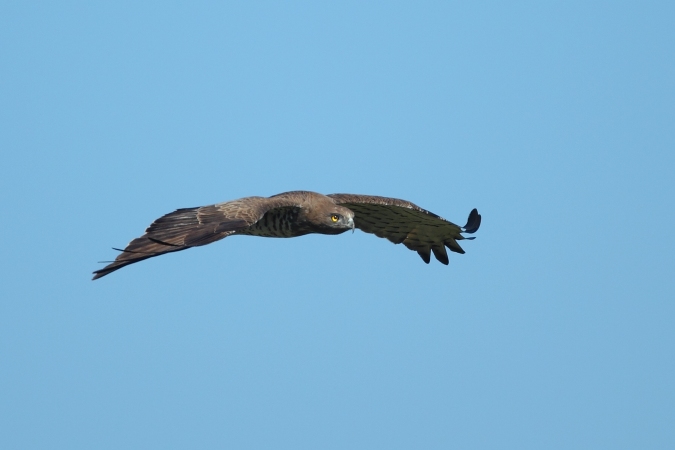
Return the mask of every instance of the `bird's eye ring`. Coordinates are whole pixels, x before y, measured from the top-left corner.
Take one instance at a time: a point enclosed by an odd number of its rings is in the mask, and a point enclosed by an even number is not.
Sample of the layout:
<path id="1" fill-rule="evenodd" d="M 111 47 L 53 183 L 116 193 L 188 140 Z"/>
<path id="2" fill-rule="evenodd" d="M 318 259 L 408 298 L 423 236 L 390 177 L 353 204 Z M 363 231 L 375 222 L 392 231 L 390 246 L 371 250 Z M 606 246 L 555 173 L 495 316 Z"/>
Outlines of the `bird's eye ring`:
<path id="1" fill-rule="evenodd" d="M 336 214 L 333 214 L 331 217 L 331 221 L 334 223 L 338 222 L 339 218 L 340 217 Z"/>

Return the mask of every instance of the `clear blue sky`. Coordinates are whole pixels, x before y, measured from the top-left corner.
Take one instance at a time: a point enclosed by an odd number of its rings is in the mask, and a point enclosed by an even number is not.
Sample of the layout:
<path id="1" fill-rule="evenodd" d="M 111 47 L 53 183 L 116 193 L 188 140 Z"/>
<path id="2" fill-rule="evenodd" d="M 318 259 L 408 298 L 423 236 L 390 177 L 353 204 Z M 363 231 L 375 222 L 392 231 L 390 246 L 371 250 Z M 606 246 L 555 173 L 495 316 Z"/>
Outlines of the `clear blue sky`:
<path id="1" fill-rule="evenodd" d="M 0 284 L 0 443 L 2 449 L 265 449 L 442 449 L 675 448 L 675 7 L 673 2 L 267 2 L 6 2 L 0 5 L 0 198 L 2 202 Z M 296 189 L 402 197 L 462 225 L 473 206 L 483 214 L 483 225 L 464 255 L 451 254 L 450 265 L 424 264 L 414 252 L 362 232 L 281 240 L 241 237 L 136 264 L 93 283 L 90 274 L 160 215 L 176 209 Z"/>

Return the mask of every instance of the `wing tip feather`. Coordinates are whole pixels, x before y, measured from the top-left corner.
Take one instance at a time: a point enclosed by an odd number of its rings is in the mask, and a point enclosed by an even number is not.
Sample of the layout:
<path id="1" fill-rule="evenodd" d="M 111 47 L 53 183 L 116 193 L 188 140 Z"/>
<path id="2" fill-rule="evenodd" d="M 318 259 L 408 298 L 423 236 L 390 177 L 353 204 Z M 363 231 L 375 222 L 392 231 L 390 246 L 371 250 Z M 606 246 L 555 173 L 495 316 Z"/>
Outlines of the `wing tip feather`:
<path id="1" fill-rule="evenodd" d="M 466 224 L 463 228 L 463 232 L 470 233 L 470 234 L 474 233 L 479 229 L 481 222 L 481 216 L 475 207 L 470 213 Z"/>
<path id="2" fill-rule="evenodd" d="M 417 252 L 418 254 L 425 263 L 428 264 L 430 263 L 431 257 L 430 253 L 428 249 L 425 250 L 427 251 L 421 250 L 417 250 Z"/>
<path id="3" fill-rule="evenodd" d="M 449 260 L 446 250 L 445 252 L 445 248 L 442 244 L 441 246 L 436 246 L 432 247 L 432 250 L 434 255 L 438 261 L 445 265 L 449 265 Z"/>

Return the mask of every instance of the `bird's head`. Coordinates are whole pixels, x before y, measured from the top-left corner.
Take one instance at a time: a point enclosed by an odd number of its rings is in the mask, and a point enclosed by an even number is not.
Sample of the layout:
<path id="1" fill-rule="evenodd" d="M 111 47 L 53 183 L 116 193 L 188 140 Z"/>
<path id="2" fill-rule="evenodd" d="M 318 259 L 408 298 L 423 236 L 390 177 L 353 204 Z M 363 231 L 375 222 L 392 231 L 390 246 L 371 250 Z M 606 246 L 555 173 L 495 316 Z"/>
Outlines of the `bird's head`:
<path id="1" fill-rule="evenodd" d="M 346 231 L 354 229 L 354 212 L 345 207 L 327 202 L 319 207 L 315 207 L 309 212 L 308 217 L 313 232 L 323 234 L 333 235 L 342 233 Z"/>
<path id="2" fill-rule="evenodd" d="M 354 212 L 347 208 L 335 204 L 334 210 L 329 213 L 328 217 L 328 221 L 329 225 L 335 232 L 329 234 L 338 234 L 351 229 L 353 231 L 355 227 L 354 222 Z"/>

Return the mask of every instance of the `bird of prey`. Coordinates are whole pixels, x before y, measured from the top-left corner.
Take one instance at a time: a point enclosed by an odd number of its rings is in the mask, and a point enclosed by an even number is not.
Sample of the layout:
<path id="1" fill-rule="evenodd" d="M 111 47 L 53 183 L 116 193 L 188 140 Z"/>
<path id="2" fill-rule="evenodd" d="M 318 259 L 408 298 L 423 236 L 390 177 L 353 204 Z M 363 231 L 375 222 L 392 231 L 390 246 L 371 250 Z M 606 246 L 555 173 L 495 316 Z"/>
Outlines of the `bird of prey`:
<path id="1" fill-rule="evenodd" d="M 446 265 L 449 261 L 445 247 L 456 253 L 465 253 L 456 241 L 473 238 L 464 236 L 460 233 L 475 233 L 480 226 L 481 218 L 476 209 L 472 210 L 464 227 L 458 226 L 408 201 L 376 196 L 345 194 L 324 195 L 307 191 L 292 191 L 268 197 L 248 197 L 208 206 L 179 209 L 156 220 L 146 229 L 145 234 L 131 241 L 121 252 L 108 266 L 94 272 L 94 280 L 128 265 L 153 257 L 211 243 L 232 235 L 290 238 L 313 233 L 336 235 L 357 228 L 413 250 L 428 264 L 432 251 L 438 261 Z"/>

